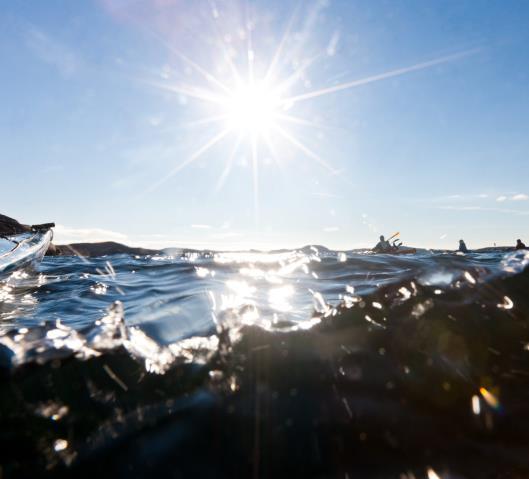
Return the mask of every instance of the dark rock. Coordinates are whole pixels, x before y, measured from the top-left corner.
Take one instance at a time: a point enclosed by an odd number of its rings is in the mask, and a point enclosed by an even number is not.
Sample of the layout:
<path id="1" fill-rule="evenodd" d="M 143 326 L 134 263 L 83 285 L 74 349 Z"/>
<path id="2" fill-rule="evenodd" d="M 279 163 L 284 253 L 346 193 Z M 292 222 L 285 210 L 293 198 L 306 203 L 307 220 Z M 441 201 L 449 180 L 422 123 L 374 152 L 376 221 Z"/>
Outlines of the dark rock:
<path id="1" fill-rule="evenodd" d="M 0 214 L 0 235 L 14 235 L 23 233 L 31 231 L 31 227 L 20 223 L 16 220 L 4 215 Z"/>
<path id="2" fill-rule="evenodd" d="M 115 242 L 102 242 L 98 243 L 79 243 L 64 245 L 51 245 L 46 254 L 49 256 L 83 256 L 90 257 L 120 254 L 143 255 L 148 255 L 159 254 L 160 251 L 150 249 L 131 247 Z"/>

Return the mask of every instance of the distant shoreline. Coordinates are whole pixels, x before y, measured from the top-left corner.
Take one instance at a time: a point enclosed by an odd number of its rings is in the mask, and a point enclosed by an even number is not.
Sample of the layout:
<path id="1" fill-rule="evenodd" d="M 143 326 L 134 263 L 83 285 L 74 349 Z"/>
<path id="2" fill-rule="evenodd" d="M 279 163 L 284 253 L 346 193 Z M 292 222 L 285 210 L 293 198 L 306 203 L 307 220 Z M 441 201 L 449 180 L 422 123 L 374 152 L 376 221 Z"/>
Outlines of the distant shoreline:
<path id="1" fill-rule="evenodd" d="M 173 247 L 160 249 L 152 249 L 128 246 L 120 243 L 107 241 L 109 242 L 81 243 L 77 243 L 62 245 L 57 245 L 51 244 L 46 256 L 73 256 L 94 257 L 118 254 L 147 255 L 171 254 L 173 252 L 177 252 L 181 254 L 211 252 L 216 250 L 208 249 L 177 248 Z M 251 252 L 276 254 L 291 251 L 305 251 L 310 252 L 311 248 L 316 248 L 320 251 L 334 251 L 320 245 L 307 245 L 300 248 L 268 250 L 256 250 L 252 249 L 247 251 Z M 468 252 L 475 252 L 479 253 L 496 252 L 502 251 L 507 252 L 515 251 L 515 247 L 505 246 L 477 248 Z M 457 249 L 452 250 L 420 248 L 416 250 L 440 252 L 457 252 Z M 365 248 L 356 248 L 353 250 L 336 250 L 339 251 L 367 251 L 371 249 L 367 247 Z"/>
<path id="2" fill-rule="evenodd" d="M 108 241 L 109 242 L 86 243 L 77 243 L 62 245 L 51 244 L 45 256 L 74 256 L 93 257 L 117 254 L 148 255 L 160 254 L 163 251 L 159 250 L 135 247 L 132 247 L 119 243 Z"/>
<path id="3" fill-rule="evenodd" d="M 187 253 L 199 253 L 215 251 L 211 249 L 175 248 L 171 247 L 161 249 L 153 249 L 138 247 L 132 247 L 120 243 L 109 241 L 92 243 L 88 242 L 59 245 L 51 244 L 45 256 L 73 256 L 94 257 L 118 254 L 145 255 L 171 254 L 171 251 Z M 31 231 L 31 227 L 20 223 L 16 220 L 7 216 L 0 214 L 0 235 L 12 235 L 26 233 Z M 321 251 L 331 251 L 326 247 L 319 245 L 307 245 L 300 248 L 293 248 L 269 250 L 259 250 L 251 249 L 245 251 L 264 253 L 278 253 L 290 251 L 305 251 L 310 252 L 311 248 L 316 248 Z M 482 253 L 503 251 L 507 252 L 516 250 L 514 246 L 494 246 L 475 249 L 470 251 Z M 416 248 L 417 250 L 447 252 L 454 252 L 458 249 L 451 250 L 420 248 Z M 353 250 L 336 250 L 339 251 L 365 251 L 371 249 L 367 247 L 365 248 L 357 248 Z"/>

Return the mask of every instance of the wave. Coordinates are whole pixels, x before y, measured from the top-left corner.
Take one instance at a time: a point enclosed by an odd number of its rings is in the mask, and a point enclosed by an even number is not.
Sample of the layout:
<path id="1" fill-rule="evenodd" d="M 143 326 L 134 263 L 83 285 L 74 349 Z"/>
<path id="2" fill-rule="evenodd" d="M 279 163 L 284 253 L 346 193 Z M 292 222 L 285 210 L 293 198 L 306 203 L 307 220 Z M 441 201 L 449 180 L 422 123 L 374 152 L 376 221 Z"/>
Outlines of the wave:
<path id="1" fill-rule="evenodd" d="M 525 477 L 529 476 L 528 444 L 529 392 L 529 253 L 464 256 L 430 253 L 409 258 L 388 258 L 332 254 L 308 256 L 295 253 L 267 262 L 254 259 L 216 261 L 196 257 L 190 262 L 165 258 L 114 258 L 115 278 L 107 278 L 107 294 L 94 295 L 114 300 L 109 290 L 119 287 L 127 294 L 91 323 L 62 320 L 5 329 L 0 337 L 1 403 L 0 463 L 7 477 L 87 476 L 150 477 L 155 474 L 183 477 L 307 476 L 312 477 Z M 163 310 L 173 293 L 192 310 L 187 316 L 207 314 L 209 319 L 198 317 L 194 328 L 181 329 L 176 341 L 169 341 L 156 328 L 165 329 L 166 318 L 141 322 L 139 309 L 131 308 L 132 321 L 128 319 L 127 301 L 149 302 L 139 292 L 157 290 L 163 300 L 158 307 Z M 45 275 L 57 277 L 40 287 L 61 292 L 81 270 L 102 268 L 104 261 L 83 266 L 52 260 L 45 264 Z M 286 302 L 296 310 L 288 310 L 274 322 L 269 290 L 291 285 L 303 298 Z M 221 304 L 223 295 L 229 296 L 226 281 L 246 282 L 247 290 Z M 195 308 L 203 287 L 211 292 L 217 303 Z M 78 292 L 98 282 L 90 276 L 71 288 Z M 169 285 L 173 278 L 180 278 L 178 285 Z M 35 297 L 50 295 L 39 289 Z"/>

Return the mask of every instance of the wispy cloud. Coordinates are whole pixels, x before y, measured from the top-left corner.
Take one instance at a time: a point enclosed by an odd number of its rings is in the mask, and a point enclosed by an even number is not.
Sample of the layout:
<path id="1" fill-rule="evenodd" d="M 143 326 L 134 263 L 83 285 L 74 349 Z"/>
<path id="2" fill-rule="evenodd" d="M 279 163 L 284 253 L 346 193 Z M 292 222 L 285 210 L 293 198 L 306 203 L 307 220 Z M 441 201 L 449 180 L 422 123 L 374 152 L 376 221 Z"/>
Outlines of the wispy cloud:
<path id="1" fill-rule="evenodd" d="M 462 206 L 447 205 L 443 206 L 439 206 L 438 209 L 444 210 L 459 211 L 472 211 L 493 212 L 511 214 L 524 216 L 529 215 L 529 211 L 523 210 L 519 210 L 507 208 L 489 207 L 485 207 L 474 205 Z"/>
<path id="2" fill-rule="evenodd" d="M 496 198 L 497 203 L 498 202 L 513 201 L 525 201 L 529 200 L 529 195 L 521 193 L 517 193 L 519 194 L 509 195 L 501 195 Z"/>
<path id="3" fill-rule="evenodd" d="M 332 193 L 320 192 L 313 192 L 312 195 L 317 197 L 324 198 L 338 199 L 343 198 L 340 196 Z"/>
<path id="4" fill-rule="evenodd" d="M 214 239 L 220 239 L 239 238 L 244 236 L 244 234 L 237 232 L 226 232 L 224 233 L 215 233 L 210 236 Z"/>
<path id="5" fill-rule="evenodd" d="M 79 59 L 76 53 L 69 47 L 56 40 L 47 34 L 34 27 L 30 27 L 26 33 L 26 44 L 40 60 L 57 68 L 62 75 L 68 77 L 72 75 L 79 69 L 80 63 Z"/>
<path id="6" fill-rule="evenodd" d="M 471 194 L 455 194 L 436 197 L 427 199 L 427 200 L 435 203 L 442 202 L 460 202 L 474 200 L 484 200 L 490 197 L 487 193 L 480 193 L 476 194 L 475 193 Z"/>
<path id="7" fill-rule="evenodd" d="M 74 228 L 59 224 L 54 228 L 54 242 L 58 244 L 90 242 L 109 241 L 114 241 L 123 243 L 128 242 L 128 236 L 119 232 L 98 228 Z"/>
<path id="8" fill-rule="evenodd" d="M 467 202 L 475 202 L 477 201 L 486 203 L 487 202 L 494 201 L 501 203 L 511 201 L 529 201 L 529 195 L 522 193 L 497 193 L 495 194 L 482 193 L 462 194 L 455 194 L 430 198 L 428 201 L 435 203 L 461 204 Z"/>

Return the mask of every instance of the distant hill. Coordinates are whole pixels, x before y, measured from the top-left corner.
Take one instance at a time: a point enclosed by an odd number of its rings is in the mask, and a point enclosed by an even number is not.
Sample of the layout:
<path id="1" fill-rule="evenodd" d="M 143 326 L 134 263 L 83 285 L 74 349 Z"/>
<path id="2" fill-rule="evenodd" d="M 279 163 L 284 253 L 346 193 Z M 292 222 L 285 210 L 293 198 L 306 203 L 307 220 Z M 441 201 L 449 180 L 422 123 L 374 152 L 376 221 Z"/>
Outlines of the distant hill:
<path id="1" fill-rule="evenodd" d="M 93 257 L 118 254 L 145 255 L 152 255 L 161 254 L 176 257 L 180 257 L 192 254 L 198 254 L 206 256 L 215 254 L 216 252 L 212 250 L 202 250 L 187 248 L 167 248 L 160 250 L 149 249 L 129 246 L 114 242 L 100 242 L 98 243 L 77 243 L 65 245 L 52 245 L 46 254 L 49 256 L 79 256 Z M 275 254 L 296 251 L 300 251 L 306 254 L 313 254 L 316 250 L 320 253 L 326 253 L 332 251 L 321 245 L 307 245 L 301 248 L 287 249 L 280 249 L 268 251 L 250 250 L 250 252 Z M 504 252 L 515 251 L 514 247 L 503 246 L 475 249 L 470 252 L 486 253 L 491 252 Z M 361 252 L 366 251 L 366 247 L 362 249 L 346 250 L 350 253 Z M 455 250 L 430 250 L 433 252 L 455 252 Z M 420 251 L 427 251 L 422 249 L 417 249 Z"/>
<path id="2" fill-rule="evenodd" d="M 131 247 L 115 242 L 100 242 L 98 243 L 77 243 L 65 245 L 51 245 L 46 254 L 49 256 L 81 256 L 92 257 L 119 254 L 144 255 L 152 255 L 162 253 L 159 250 Z"/>

